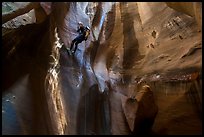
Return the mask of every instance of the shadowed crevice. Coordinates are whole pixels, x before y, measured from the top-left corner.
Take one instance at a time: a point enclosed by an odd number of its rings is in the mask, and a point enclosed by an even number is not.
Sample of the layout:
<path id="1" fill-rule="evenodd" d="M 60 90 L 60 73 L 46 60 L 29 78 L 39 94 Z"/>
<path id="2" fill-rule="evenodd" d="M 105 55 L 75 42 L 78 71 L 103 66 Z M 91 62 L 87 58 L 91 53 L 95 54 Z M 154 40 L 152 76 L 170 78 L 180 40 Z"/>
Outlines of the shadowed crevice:
<path id="1" fill-rule="evenodd" d="M 128 11 L 128 6 L 126 2 L 122 2 L 124 3 L 120 3 L 121 19 L 122 19 L 123 27 L 124 42 L 123 43 L 124 50 L 123 63 L 123 69 L 130 69 L 134 66 L 135 62 L 141 60 L 144 56 L 141 55 L 139 51 L 139 44 L 137 39 L 136 36 L 134 29 L 134 19 Z M 124 79 L 124 81 L 128 81 L 129 78 L 125 76 Z"/>

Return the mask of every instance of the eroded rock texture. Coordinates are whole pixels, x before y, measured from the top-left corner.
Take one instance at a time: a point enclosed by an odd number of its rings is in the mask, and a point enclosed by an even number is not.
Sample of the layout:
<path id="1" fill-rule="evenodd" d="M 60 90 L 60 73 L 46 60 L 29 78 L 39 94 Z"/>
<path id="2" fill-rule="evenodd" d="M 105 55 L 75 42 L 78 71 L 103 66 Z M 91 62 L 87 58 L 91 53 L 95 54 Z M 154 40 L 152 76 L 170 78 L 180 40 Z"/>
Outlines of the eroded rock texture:
<path id="1" fill-rule="evenodd" d="M 202 94 L 201 90 L 202 86 L 201 68 L 202 55 L 201 30 L 202 24 L 201 3 L 169 2 L 130 2 L 53 2 L 30 2 L 26 3 L 16 2 L 4 2 L 1 7 L 13 6 L 14 13 L 6 10 L 2 12 L 2 64 L 2 128 L 3 134 L 56 134 L 121 135 L 149 135 L 202 134 Z M 70 47 L 71 42 L 77 35 L 76 27 L 79 21 L 83 22 L 85 26 L 91 26 L 91 34 L 87 40 L 80 43 L 76 52 L 73 56 L 68 54 L 66 48 Z"/>

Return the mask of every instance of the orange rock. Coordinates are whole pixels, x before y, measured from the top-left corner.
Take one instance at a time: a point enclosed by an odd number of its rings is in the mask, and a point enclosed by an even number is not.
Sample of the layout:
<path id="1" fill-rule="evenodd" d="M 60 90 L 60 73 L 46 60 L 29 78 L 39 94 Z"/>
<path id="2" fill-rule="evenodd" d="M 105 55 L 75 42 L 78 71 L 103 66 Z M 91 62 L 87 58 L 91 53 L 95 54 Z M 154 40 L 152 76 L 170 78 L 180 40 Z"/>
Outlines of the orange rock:
<path id="1" fill-rule="evenodd" d="M 198 78 L 199 74 L 198 72 L 195 72 L 191 74 L 191 80 L 196 80 Z"/>

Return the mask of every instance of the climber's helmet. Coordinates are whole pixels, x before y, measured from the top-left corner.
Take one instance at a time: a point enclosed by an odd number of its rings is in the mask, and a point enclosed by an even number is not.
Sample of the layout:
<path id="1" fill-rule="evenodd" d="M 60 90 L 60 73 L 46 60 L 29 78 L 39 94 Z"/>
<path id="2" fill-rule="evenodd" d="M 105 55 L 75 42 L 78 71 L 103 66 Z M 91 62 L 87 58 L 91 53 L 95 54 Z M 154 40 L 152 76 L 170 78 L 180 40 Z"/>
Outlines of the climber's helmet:
<path id="1" fill-rule="evenodd" d="M 82 22 L 78 22 L 78 25 L 83 25 L 83 23 Z"/>

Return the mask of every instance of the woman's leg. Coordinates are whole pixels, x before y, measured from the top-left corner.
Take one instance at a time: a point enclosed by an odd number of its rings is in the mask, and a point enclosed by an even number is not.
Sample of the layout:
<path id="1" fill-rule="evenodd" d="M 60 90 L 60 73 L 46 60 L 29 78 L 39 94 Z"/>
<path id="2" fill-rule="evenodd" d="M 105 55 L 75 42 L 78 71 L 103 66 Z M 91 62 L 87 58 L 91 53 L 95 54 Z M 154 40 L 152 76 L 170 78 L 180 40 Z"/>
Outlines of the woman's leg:
<path id="1" fill-rule="evenodd" d="M 76 40 L 75 45 L 74 52 L 72 53 L 75 53 L 77 49 L 79 42 L 77 41 Z"/>
<path id="2" fill-rule="evenodd" d="M 76 42 L 76 38 L 72 41 L 71 45 L 70 50 L 72 50 L 75 42 Z"/>

